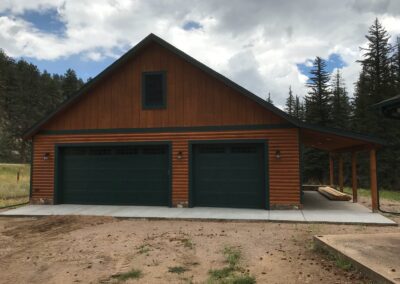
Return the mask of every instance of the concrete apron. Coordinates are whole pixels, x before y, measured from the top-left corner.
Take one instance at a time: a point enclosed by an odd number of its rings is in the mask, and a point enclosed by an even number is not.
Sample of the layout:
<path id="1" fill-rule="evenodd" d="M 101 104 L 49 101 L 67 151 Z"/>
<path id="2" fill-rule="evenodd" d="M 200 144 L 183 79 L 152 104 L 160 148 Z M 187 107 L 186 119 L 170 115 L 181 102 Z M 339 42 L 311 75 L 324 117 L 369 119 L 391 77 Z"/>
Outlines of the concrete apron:
<path id="1" fill-rule="evenodd" d="M 400 233 L 382 233 L 378 234 L 358 234 L 334 235 L 314 236 L 314 243 L 320 248 L 336 256 L 348 261 L 357 269 L 377 283 L 400 283 Z"/>
<path id="2" fill-rule="evenodd" d="M 373 213 L 367 210 L 363 211 L 339 210 L 326 210 L 322 209 L 316 210 L 302 209 L 304 210 L 271 210 L 249 209 L 221 208 L 208 208 L 204 207 L 186 208 L 175 208 L 148 206 L 125 206 L 103 205 L 80 205 L 63 204 L 59 205 L 28 205 L 6 211 L 0 212 L 0 216 L 56 216 L 71 215 L 94 216 L 103 216 L 131 218 L 179 219 L 186 220 L 235 220 L 258 221 L 275 221 L 313 223 L 352 224 L 377 225 L 398 225 L 394 222 L 378 213 Z"/>

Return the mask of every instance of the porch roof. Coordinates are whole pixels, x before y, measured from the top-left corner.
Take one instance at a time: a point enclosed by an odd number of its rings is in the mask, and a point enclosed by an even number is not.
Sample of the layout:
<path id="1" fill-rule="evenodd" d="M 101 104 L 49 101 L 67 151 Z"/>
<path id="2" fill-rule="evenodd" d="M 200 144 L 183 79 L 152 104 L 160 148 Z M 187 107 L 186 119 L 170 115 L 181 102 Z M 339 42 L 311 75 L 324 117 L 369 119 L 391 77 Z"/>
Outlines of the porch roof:
<path id="1" fill-rule="evenodd" d="M 322 126 L 303 123 L 300 127 L 300 142 L 307 146 L 330 152 L 344 152 L 366 150 L 372 148 L 378 148 L 383 146 L 387 143 L 383 139 L 351 131 Z"/>

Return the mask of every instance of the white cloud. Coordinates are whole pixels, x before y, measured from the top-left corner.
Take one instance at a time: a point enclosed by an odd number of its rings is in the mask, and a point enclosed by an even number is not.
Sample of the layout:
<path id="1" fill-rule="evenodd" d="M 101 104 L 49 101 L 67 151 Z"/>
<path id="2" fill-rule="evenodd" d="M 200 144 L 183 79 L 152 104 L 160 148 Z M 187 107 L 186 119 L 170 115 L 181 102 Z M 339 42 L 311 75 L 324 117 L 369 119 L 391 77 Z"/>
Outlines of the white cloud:
<path id="1" fill-rule="evenodd" d="M 280 106 L 284 104 L 289 84 L 296 94 L 303 95 L 307 92 L 304 85 L 307 78 L 298 71 L 296 64 L 305 62 L 309 66 L 309 59 L 319 56 L 326 58 L 332 53 L 339 53 L 347 65 L 342 71 L 348 88 L 352 93 L 354 83 L 358 76 L 360 65 L 354 61 L 360 58 L 359 46 L 365 44 L 365 34 L 375 18 L 379 17 L 386 28 L 393 35 L 400 33 L 400 1 L 381 0 L 301 1 L 272 1 L 242 0 L 220 1 L 152 0 L 146 1 L 132 0 L 71 0 L 67 1 L 55 0 L 2 0 L 0 5 L 0 46 L 12 56 L 28 56 L 40 59 L 54 60 L 76 54 L 84 54 L 83 59 L 97 61 L 107 57 L 115 58 L 151 32 L 155 33 L 209 66 L 221 72 L 250 90 L 264 98 L 270 91 L 276 104 Z M 42 11 L 49 8 L 56 9 L 66 26 L 65 33 L 61 35 L 55 35 L 41 31 L 22 19 L 19 15 L 28 10 Z M 201 29 L 186 31 L 181 28 L 186 21 L 195 21 L 201 24 Z"/>

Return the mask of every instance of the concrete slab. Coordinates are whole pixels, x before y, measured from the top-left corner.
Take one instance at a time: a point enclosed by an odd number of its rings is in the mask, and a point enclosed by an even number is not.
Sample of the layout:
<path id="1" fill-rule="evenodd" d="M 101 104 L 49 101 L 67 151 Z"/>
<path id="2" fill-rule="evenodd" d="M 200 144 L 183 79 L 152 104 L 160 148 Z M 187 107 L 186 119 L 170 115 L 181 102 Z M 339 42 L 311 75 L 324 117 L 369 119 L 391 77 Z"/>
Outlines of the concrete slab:
<path id="1" fill-rule="evenodd" d="M 61 215 L 82 215 L 123 217 L 138 218 L 176 219 L 233 220 L 279 221 L 298 222 L 313 222 L 355 224 L 365 224 L 396 225 L 395 222 L 377 213 L 373 213 L 367 208 L 361 205 L 343 201 L 330 201 L 316 192 L 304 192 L 304 208 L 301 210 L 271 210 L 224 208 L 208 208 L 204 207 L 188 208 L 174 208 L 150 206 L 123 206 L 101 205 L 73 205 L 69 204 L 55 205 L 29 205 L 1 212 L 0 216 L 38 216 Z"/>
<path id="2" fill-rule="evenodd" d="M 378 283 L 400 283 L 400 233 L 382 233 L 378 234 L 355 234 L 314 236 L 316 244 L 325 249 L 348 260 L 357 268 L 366 274 L 371 278 Z"/>

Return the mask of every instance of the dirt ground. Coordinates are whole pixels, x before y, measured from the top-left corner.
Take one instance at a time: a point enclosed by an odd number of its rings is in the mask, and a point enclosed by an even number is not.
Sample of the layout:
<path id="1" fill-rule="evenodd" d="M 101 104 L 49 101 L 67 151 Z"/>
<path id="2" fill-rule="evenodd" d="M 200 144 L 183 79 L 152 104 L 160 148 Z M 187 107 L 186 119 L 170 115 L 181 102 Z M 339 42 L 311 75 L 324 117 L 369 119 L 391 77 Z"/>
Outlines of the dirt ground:
<path id="1" fill-rule="evenodd" d="M 400 215 L 400 202 L 395 200 L 391 200 L 382 198 L 380 198 L 380 209 L 388 212 L 392 212 L 399 213 Z M 359 203 L 369 208 L 371 208 L 371 199 L 370 197 L 360 196 L 358 198 L 358 203 Z"/>
<path id="2" fill-rule="evenodd" d="M 336 266 L 335 262 L 313 249 L 312 235 L 328 234 L 398 232 L 400 227 L 381 227 L 353 225 L 299 224 L 292 223 L 252 222 L 215 222 L 119 219 L 99 217 L 86 217 L 68 216 L 60 217 L 22 218 L 0 217 L 0 283 L 107 283 L 116 282 L 112 275 L 136 269 L 143 273 L 140 279 L 129 279 L 126 283 L 207 283 L 209 269 L 223 268 L 225 264 L 222 251 L 227 245 L 239 248 L 242 253 L 241 266 L 260 283 L 366 283 L 368 282 L 355 272 L 347 272 Z M 180 274 L 170 272 L 171 267 L 183 267 L 188 270 Z"/>

